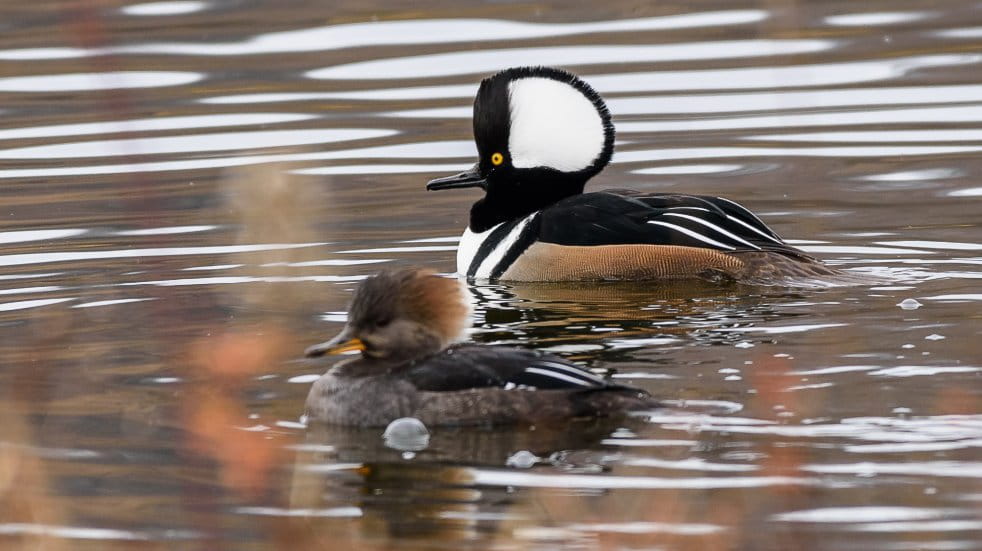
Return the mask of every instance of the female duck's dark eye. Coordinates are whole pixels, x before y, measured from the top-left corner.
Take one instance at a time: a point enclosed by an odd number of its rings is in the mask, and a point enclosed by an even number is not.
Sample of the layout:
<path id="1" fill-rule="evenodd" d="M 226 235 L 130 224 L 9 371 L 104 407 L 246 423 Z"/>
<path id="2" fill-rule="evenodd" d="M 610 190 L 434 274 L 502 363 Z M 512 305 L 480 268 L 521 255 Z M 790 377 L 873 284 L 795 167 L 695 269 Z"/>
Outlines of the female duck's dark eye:
<path id="1" fill-rule="evenodd" d="M 376 321 L 375 325 L 379 328 L 383 328 L 387 326 L 391 323 L 391 318 L 384 318 Z"/>

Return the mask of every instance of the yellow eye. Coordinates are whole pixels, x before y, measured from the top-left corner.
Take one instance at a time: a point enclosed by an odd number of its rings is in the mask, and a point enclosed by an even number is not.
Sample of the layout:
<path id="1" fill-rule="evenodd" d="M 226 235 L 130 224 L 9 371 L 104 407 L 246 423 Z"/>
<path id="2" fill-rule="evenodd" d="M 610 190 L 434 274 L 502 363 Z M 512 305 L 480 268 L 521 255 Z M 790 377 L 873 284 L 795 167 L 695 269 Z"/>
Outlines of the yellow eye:
<path id="1" fill-rule="evenodd" d="M 496 152 L 492 154 L 491 159 L 491 163 L 496 166 L 500 165 L 504 162 L 504 158 L 502 154 L 498 152 Z"/>

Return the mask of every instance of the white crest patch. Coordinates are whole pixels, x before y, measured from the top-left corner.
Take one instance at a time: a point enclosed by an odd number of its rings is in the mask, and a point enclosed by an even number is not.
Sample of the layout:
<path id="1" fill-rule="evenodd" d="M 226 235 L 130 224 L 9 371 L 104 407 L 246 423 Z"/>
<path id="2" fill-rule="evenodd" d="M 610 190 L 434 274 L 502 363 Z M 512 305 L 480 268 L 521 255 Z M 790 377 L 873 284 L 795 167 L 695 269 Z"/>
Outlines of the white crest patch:
<path id="1" fill-rule="evenodd" d="M 513 165 L 517 168 L 550 167 L 567 173 L 587 168 L 602 153 L 605 136 L 602 118 L 593 103 L 574 86 L 548 78 L 538 77 L 529 77 L 515 80 L 509 84 L 511 129 L 509 139 L 509 151 Z"/>

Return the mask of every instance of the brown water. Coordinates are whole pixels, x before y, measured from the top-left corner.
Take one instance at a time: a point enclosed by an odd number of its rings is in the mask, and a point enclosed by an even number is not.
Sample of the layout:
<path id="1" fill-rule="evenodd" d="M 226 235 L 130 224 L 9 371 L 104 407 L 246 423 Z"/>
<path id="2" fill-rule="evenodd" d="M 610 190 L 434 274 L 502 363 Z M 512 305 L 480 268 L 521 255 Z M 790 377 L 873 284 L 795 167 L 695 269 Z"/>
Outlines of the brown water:
<path id="1" fill-rule="evenodd" d="M 975 1 L 584 3 L 253 2 L 220 0 L 131 6 L 118 2 L 4 2 L 0 7 L 0 397 L 0 537 L 4 548 L 222 548 L 731 549 L 966 550 L 982 548 L 982 309 L 982 5 Z M 468 105 L 482 75 L 515 64 L 561 65 L 582 74 L 607 97 L 619 131 L 615 161 L 591 186 L 723 195 L 746 204 L 781 235 L 832 264 L 889 278 L 885 285 L 817 290 L 620 285 L 475 285 L 475 340 L 548 349 L 679 403 L 680 410 L 625 422 L 514 430 L 435 430 L 428 447 L 414 452 L 385 447 L 378 431 L 305 430 L 298 422 L 307 388 L 326 365 L 297 360 L 300 349 L 338 330 L 355 281 L 385 266 L 425 265 L 449 272 L 474 192 L 425 193 L 425 180 L 461 169 L 473 158 Z"/>

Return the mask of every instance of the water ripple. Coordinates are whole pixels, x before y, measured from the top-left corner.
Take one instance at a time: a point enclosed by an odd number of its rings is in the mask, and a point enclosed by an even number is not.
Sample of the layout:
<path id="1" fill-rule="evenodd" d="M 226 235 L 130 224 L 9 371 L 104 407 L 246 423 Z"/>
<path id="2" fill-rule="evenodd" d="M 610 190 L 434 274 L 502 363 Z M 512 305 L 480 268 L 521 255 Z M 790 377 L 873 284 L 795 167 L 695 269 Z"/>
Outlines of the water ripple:
<path id="1" fill-rule="evenodd" d="M 89 158 L 123 156 L 143 154 L 181 153 L 281 147 L 328 143 L 385 137 L 397 134 L 396 130 L 345 128 L 321 129 L 271 130 L 156 137 L 79 142 L 6 149 L 0 149 L 0 158 L 12 159 L 49 158 Z"/>
<path id="2" fill-rule="evenodd" d="M 94 91 L 133 88 L 151 88 L 187 85 L 205 79 L 203 74 L 191 72 L 167 71 L 118 71 L 116 72 L 60 74 L 0 78 L 0 92 L 53 92 L 62 93 L 70 91 Z"/>
<path id="3" fill-rule="evenodd" d="M 225 113 L 219 114 L 131 119 L 12 128 L 0 130 L 0 140 L 83 135 L 147 132 L 151 131 L 184 130 L 229 126 L 261 125 L 309 120 L 318 117 L 312 114 L 290 113 Z"/>
<path id="4" fill-rule="evenodd" d="M 755 40 L 649 45 L 611 46 L 564 46 L 514 49 L 486 50 L 415 56 L 350 63 L 309 71 L 306 76 L 313 79 L 334 80 L 377 80 L 430 77 L 491 72 L 505 68 L 509 64 L 504 60 L 521 58 L 526 65 L 567 66 L 601 64 L 613 58 L 625 63 L 744 58 L 820 52 L 834 47 L 836 43 L 826 40 L 774 40 L 759 39 Z"/>

